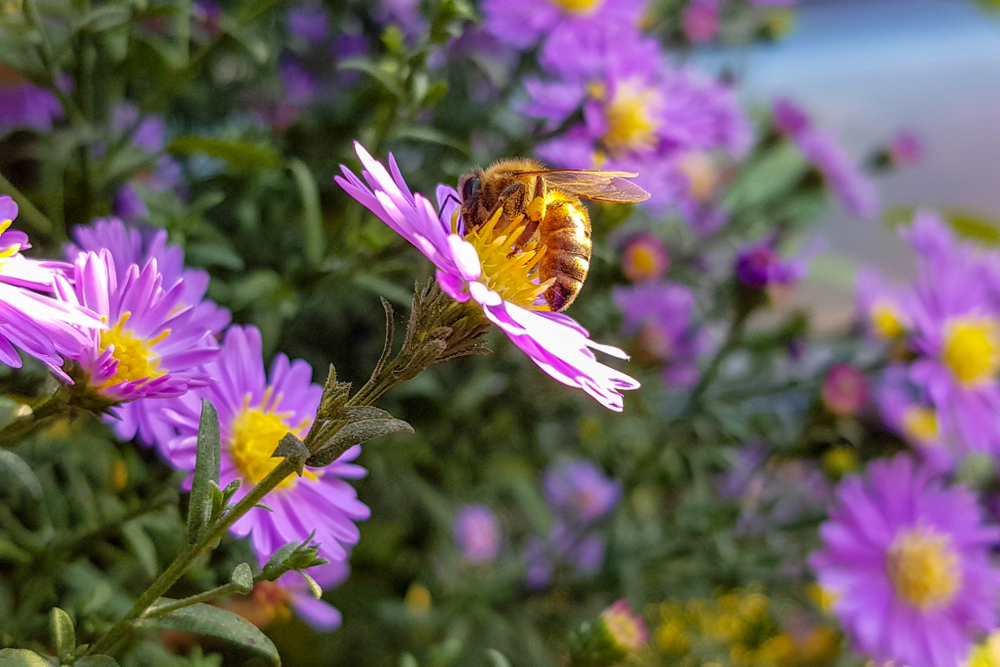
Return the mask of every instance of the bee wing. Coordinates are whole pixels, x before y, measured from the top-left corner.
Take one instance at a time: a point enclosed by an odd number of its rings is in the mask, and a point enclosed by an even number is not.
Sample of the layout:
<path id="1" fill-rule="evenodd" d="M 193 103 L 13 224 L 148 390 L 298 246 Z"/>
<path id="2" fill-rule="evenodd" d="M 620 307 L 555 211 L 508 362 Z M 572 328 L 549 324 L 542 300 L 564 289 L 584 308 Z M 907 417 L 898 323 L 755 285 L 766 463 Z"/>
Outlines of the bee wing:
<path id="1" fill-rule="evenodd" d="M 651 197 L 643 188 L 625 179 L 637 177 L 635 173 L 626 172 L 591 170 L 554 170 L 548 171 L 533 172 L 543 176 L 548 185 L 571 194 L 597 201 L 628 203 L 643 202 Z"/>

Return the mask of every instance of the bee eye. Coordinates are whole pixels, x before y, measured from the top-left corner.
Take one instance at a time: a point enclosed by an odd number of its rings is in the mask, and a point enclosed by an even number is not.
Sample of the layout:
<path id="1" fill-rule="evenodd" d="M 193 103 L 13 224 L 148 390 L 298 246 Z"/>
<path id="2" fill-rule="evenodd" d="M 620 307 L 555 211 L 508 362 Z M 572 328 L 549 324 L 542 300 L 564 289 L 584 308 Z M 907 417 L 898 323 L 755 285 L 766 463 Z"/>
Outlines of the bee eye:
<path id="1" fill-rule="evenodd" d="M 480 188 L 480 179 L 477 177 L 473 177 L 465 182 L 462 189 L 462 196 L 464 201 L 468 201 L 475 197 L 478 193 Z"/>

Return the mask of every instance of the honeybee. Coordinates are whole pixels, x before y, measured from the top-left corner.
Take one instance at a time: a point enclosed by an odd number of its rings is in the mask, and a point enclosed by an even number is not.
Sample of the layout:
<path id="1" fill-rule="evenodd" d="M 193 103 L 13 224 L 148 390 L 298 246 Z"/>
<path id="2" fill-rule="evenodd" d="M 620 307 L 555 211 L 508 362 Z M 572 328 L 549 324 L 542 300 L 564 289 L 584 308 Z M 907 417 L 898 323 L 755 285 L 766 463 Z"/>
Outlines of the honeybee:
<path id="1" fill-rule="evenodd" d="M 505 159 L 484 170 L 478 167 L 459 180 L 458 189 L 462 197 L 461 212 L 466 225 L 473 229 L 481 228 L 501 209 L 508 220 L 522 214 L 528 222 L 525 230 L 515 244 L 515 249 L 522 247 L 538 234 L 539 245 L 547 248 L 538 269 L 541 282 L 555 279 L 544 295 L 552 311 L 561 312 L 570 306 L 577 296 L 588 274 L 592 250 L 590 217 L 579 197 L 597 201 L 629 203 L 645 201 L 650 195 L 639 186 L 625 179 L 638 176 L 629 172 L 573 170 L 548 170 L 541 163 L 528 159 Z"/>

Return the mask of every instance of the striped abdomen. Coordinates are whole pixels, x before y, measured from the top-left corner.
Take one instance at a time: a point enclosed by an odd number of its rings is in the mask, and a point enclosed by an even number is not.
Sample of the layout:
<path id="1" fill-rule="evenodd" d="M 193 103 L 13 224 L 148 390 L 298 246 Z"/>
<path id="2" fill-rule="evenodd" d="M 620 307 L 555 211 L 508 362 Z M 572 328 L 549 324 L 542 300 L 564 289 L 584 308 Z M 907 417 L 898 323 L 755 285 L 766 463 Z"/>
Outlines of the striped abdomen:
<path id="1" fill-rule="evenodd" d="M 540 278 L 542 282 L 554 277 L 556 281 L 544 294 L 553 312 L 564 311 L 576 298 L 588 274 L 592 250 L 591 227 L 588 212 L 577 197 L 555 190 L 546 193 L 546 205 L 545 214 L 538 228 L 540 243 L 548 248 L 540 263 Z"/>

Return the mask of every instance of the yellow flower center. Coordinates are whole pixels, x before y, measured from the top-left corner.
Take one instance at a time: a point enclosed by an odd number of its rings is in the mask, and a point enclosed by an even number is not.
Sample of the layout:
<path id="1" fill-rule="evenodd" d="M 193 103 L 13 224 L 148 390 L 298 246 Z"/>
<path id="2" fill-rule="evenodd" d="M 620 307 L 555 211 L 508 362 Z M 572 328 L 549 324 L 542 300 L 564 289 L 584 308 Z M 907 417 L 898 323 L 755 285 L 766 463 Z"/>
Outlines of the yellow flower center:
<path id="1" fill-rule="evenodd" d="M 641 647 L 645 640 L 643 630 L 638 623 L 630 614 L 619 611 L 606 610 L 602 615 L 606 628 L 618 646 L 627 651 L 634 651 Z"/>
<path id="2" fill-rule="evenodd" d="M 596 12 L 604 0 L 550 0 L 555 4 L 566 12 L 577 14 L 588 14 Z"/>
<path id="3" fill-rule="evenodd" d="M 654 108 L 660 100 L 654 89 L 643 88 L 639 82 L 626 82 L 617 89 L 613 98 L 606 103 L 605 110 L 607 130 L 602 138 L 602 142 L 608 152 L 616 157 L 624 152 L 654 148 L 656 141 L 655 132 L 658 126 L 652 115 Z M 590 93 L 598 99 L 603 99 L 607 92 L 600 86 L 591 86 Z"/>
<path id="4" fill-rule="evenodd" d="M 659 264 L 658 257 L 654 249 L 645 244 L 637 243 L 629 247 L 626 252 L 625 262 L 629 269 L 629 273 L 639 277 L 649 277 L 659 270 Z"/>
<path id="5" fill-rule="evenodd" d="M 967 667 L 1000 667 L 1000 631 L 994 631 L 981 643 L 974 647 L 967 663 Z"/>
<path id="6" fill-rule="evenodd" d="M 940 434 L 938 421 L 934 410 L 927 407 L 914 405 L 906 408 L 903 417 L 903 429 L 908 438 L 923 444 L 929 444 L 938 440 Z"/>
<path id="7" fill-rule="evenodd" d="M 132 313 L 126 311 L 114 327 L 100 332 L 100 351 L 102 352 L 114 345 L 112 355 L 119 362 L 114 376 L 101 385 L 98 389 L 103 389 L 125 382 L 148 381 L 165 375 L 167 371 L 159 370 L 159 360 L 151 348 L 171 334 L 169 328 L 153 339 L 143 339 L 135 337 L 134 331 L 124 329 Z"/>
<path id="8" fill-rule="evenodd" d="M 872 328 L 877 336 L 884 340 L 891 340 L 902 336 L 905 332 L 905 327 L 895 307 L 887 304 L 878 304 L 871 310 L 870 319 Z"/>
<path id="9" fill-rule="evenodd" d="M 896 593 L 903 599 L 923 611 L 939 608 L 949 603 L 954 597 L 961 582 L 959 559 L 948 536 L 937 533 L 929 529 L 918 528 L 899 534 L 888 552 L 887 571 Z"/>
<path id="10" fill-rule="evenodd" d="M 1000 338 L 998 338 L 998 323 L 991 318 L 975 319 L 957 319 L 946 328 L 943 360 L 961 384 L 971 385 L 983 382 L 995 375 L 1000 364 Z"/>
<path id="11" fill-rule="evenodd" d="M 294 413 L 274 411 L 279 399 L 273 395 L 272 388 L 268 386 L 260 406 L 253 408 L 249 406 L 249 394 L 244 401 L 244 407 L 233 423 L 229 451 L 235 465 L 247 481 L 257 484 L 283 460 L 272 456 L 280 440 L 289 432 L 301 437 L 310 424 L 310 419 L 306 420 L 294 427 L 289 422 Z M 293 488 L 299 479 L 291 475 L 278 486 L 285 488 Z M 307 470 L 305 475 L 311 479 L 317 479 L 316 473 Z"/>
<path id="12" fill-rule="evenodd" d="M 21 247 L 20 243 L 14 243 L 1 250 L 0 251 L 0 260 L 6 259 L 16 254 L 20 251 Z M 13 221 L 9 219 L 0 221 L 0 234 L 6 231 L 11 225 Z"/>
<path id="13" fill-rule="evenodd" d="M 535 239 L 518 249 L 516 243 L 526 228 L 523 215 L 517 216 L 503 228 L 497 228 L 503 215 L 500 208 L 488 222 L 477 230 L 471 230 L 464 239 L 474 246 L 481 263 L 482 273 L 479 281 L 500 295 L 504 300 L 530 310 L 549 310 L 547 303 L 537 303 L 541 295 L 555 282 L 554 278 L 539 283 L 538 266 L 547 249 L 543 245 L 540 249 Z"/>

